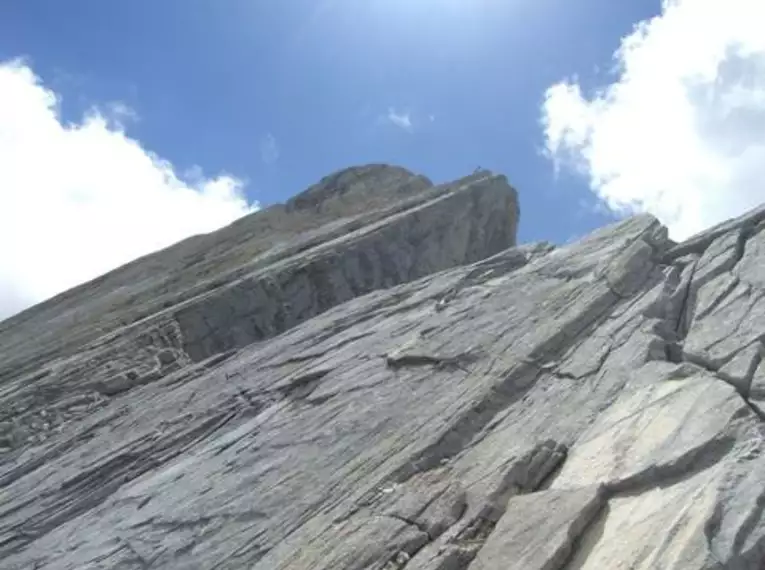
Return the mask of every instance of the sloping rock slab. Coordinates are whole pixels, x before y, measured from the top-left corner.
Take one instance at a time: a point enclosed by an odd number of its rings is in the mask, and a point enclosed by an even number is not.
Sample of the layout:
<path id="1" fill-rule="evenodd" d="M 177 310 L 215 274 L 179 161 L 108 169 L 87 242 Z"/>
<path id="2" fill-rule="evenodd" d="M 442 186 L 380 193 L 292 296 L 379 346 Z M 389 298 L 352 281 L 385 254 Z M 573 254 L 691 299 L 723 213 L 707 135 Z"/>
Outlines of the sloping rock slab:
<path id="1" fill-rule="evenodd" d="M 173 372 L 94 402 L 43 441 L 11 448 L 0 459 L 0 569 L 146 568 L 288 570 L 473 570 L 482 568 L 744 570 L 760 568 L 765 556 L 765 429 L 755 396 L 761 396 L 760 364 L 745 362 L 760 338 L 761 295 L 757 267 L 765 266 L 758 227 L 750 224 L 731 258 L 727 242 L 705 257 L 706 249 L 736 224 L 684 248 L 667 240 L 665 229 L 651 216 L 636 216 L 558 250 L 542 244 L 511 248 L 486 259 L 350 299 L 274 336 L 214 360 L 180 362 Z M 26 424 L 1 427 L 8 438 L 47 420 L 39 413 Z M 749 295 L 721 283 L 716 291 L 704 290 L 724 277 L 747 283 Z M 743 346 L 716 334 L 731 329 Z M 3 386 L 5 399 L 20 392 Z"/>

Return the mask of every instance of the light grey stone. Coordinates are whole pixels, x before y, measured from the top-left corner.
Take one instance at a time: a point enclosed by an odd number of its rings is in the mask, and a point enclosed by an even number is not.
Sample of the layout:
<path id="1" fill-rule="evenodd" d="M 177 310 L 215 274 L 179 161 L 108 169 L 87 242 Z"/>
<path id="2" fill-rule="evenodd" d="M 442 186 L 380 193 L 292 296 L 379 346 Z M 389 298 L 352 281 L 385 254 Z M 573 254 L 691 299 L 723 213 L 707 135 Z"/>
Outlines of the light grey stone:
<path id="1" fill-rule="evenodd" d="M 754 374 L 761 362 L 763 354 L 765 350 L 763 346 L 759 341 L 738 352 L 733 358 L 720 368 L 718 373 L 720 377 L 729 382 L 742 394 L 746 397 L 749 397 L 750 388 Z"/>
<path id="2" fill-rule="evenodd" d="M 765 290 L 765 269 L 762 265 L 762 260 L 765 254 L 765 227 L 761 227 L 758 232 L 748 238 L 745 242 L 742 239 L 742 251 L 739 252 L 739 262 L 735 269 L 736 275 L 745 283 L 760 291 Z"/>
<path id="3" fill-rule="evenodd" d="M 722 235 L 713 241 L 700 257 L 694 276 L 694 286 L 700 287 L 719 275 L 732 270 L 741 257 L 741 249 L 744 237 L 744 229 L 738 228 Z"/>
<path id="4" fill-rule="evenodd" d="M 765 399 L 765 360 L 761 360 L 752 375 L 752 380 L 750 384 L 750 398 L 760 400 Z"/>
<path id="5" fill-rule="evenodd" d="M 605 493 L 601 487 L 595 487 L 570 490 L 548 490 L 536 494 L 516 497 L 511 500 L 505 513 L 467 570 L 554 570 L 562 567 L 574 551 L 576 541 L 605 504 Z"/>
<path id="6" fill-rule="evenodd" d="M 614 489 L 625 489 L 680 474 L 702 454 L 709 455 L 718 449 L 725 450 L 734 437 L 729 432 L 738 417 L 750 413 L 745 402 L 731 386 L 707 374 L 624 390 L 621 396 L 601 414 L 591 428 L 580 437 L 570 454 L 562 471 L 553 484 L 557 488 L 572 488 L 602 484 Z"/>

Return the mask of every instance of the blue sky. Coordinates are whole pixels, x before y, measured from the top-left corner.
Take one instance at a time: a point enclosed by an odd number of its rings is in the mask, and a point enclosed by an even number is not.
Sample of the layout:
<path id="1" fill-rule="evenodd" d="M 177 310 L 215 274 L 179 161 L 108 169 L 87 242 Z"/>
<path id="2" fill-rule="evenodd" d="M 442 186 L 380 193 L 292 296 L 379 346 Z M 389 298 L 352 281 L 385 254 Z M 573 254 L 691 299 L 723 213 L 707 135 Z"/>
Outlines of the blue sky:
<path id="1" fill-rule="evenodd" d="M 56 96 L 61 129 L 78 129 L 95 113 L 104 119 L 101 128 L 120 133 L 122 143 L 136 145 L 169 169 L 196 191 L 217 180 L 219 194 L 265 205 L 284 200 L 336 169 L 374 161 L 402 165 L 440 182 L 468 174 L 478 166 L 505 173 L 521 195 L 520 241 L 548 240 L 561 243 L 614 219 L 614 211 L 646 209 L 671 222 L 680 218 L 689 193 L 670 196 L 655 179 L 645 178 L 655 164 L 673 174 L 653 140 L 663 139 L 662 125 L 684 115 L 681 108 L 663 109 L 653 117 L 650 82 L 643 59 L 679 61 L 662 77 L 669 92 L 669 71 L 685 87 L 690 63 L 670 58 L 676 47 L 701 34 L 701 16 L 692 12 L 689 1 L 635 0 L 332 0 L 133 0 L 124 3 L 89 0 L 8 0 L 0 4 L 0 62 L 14 62 L 18 84 L 21 69 L 30 72 L 22 79 Z M 28 295 L 31 281 L 46 281 L 44 272 L 17 278 L 21 262 L 0 254 L 0 292 L 22 304 L 56 292 L 43 287 Z M 709 55 L 716 71 L 730 56 L 730 47 L 743 38 L 756 42 L 742 27 L 762 10 L 756 0 L 731 0 L 730 11 L 739 14 L 719 40 L 719 53 Z M 144 251 L 112 247 L 99 252 L 104 259 L 52 287 L 62 289 Z M 149 249 L 197 230 L 195 225 L 140 246 Z M 704 122 L 704 133 L 728 134 L 728 119 Z M 682 124 L 672 142 L 689 145 L 689 128 L 698 140 L 700 130 Z M 21 183 L 23 175 L 14 175 L 14 191 L 28 196 L 39 188 Z M 624 142 L 642 127 L 644 147 L 631 148 Z M 87 239 L 69 246 L 69 257 L 82 257 Z M 70 210 L 77 222 L 68 227 L 87 225 L 85 210 Z M 760 43 L 739 59 L 755 56 L 757 65 L 765 49 Z M 646 76 L 629 97 L 618 88 Z M 634 40 L 620 60 L 613 55 L 626 39 Z M 656 24 L 641 36 L 633 31 L 640 22 Z M 13 110 L 15 103 L 0 90 L 0 104 Z M 617 144 L 611 142 L 616 123 L 625 125 Z M 705 17 L 719 20 L 709 0 L 698 1 L 709 6 Z M 628 157 L 649 155 L 654 162 L 643 164 Z M 716 83 L 713 76 L 699 80 L 702 89 Z M 716 173 L 724 185 L 730 172 Z M 765 78 L 756 64 L 755 78 Z M 710 173 L 694 172 L 695 180 Z M 46 146 L 31 140 L 30 148 Z M 218 218 L 227 222 L 229 209 Z M 653 45 L 664 41 L 664 52 Z M 693 221 L 709 222 L 699 214 Z"/>
<path id="2" fill-rule="evenodd" d="M 200 164 L 208 171 L 224 170 L 249 180 L 248 194 L 264 204 L 282 201 L 333 170 L 358 163 L 391 161 L 441 181 L 462 176 L 481 166 L 506 173 L 522 194 L 522 239 L 560 241 L 604 222 L 600 217 L 580 210 L 578 201 L 587 195 L 586 181 L 554 180 L 551 163 L 537 154 L 543 145 L 538 112 L 546 87 L 567 75 L 594 76 L 596 66 L 607 69 L 618 41 L 638 21 L 659 11 L 657 1 L 586 0 L 575 4 L 567 0 L 284 0 L 132 0 L 128 2 L 21 0 L 4 3 L 0 26 L 0 59 L 27 55 L 37 75 L 62 96 L 64 117 L 76 120 L 87 106 L 104 101 L 121 100 L 141 115 L 129 132 L 180 169 Z M 260 145 L 270 132 L 279 148 L 279 159 L 269 165 L 261 160 Z M 412 132 L 378 121 L 392 110 L 411 116 Z"/>

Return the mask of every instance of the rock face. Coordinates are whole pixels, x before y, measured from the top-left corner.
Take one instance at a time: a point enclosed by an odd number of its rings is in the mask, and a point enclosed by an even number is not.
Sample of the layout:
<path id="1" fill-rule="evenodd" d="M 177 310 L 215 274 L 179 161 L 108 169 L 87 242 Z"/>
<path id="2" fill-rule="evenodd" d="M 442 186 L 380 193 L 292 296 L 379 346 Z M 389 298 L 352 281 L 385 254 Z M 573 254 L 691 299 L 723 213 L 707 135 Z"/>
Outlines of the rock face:
<path id="1" fill-rule="evenodd" d="M 213 234 L 193 237 L 161 252 L 139 259 L 123 267 L 38 305 L 0 324 L 4 350 L 0 356 L 0 380 L 19 373 L 19 369 L 33 369 L 39 367 L 39 361 L 73 353 L 104 334 L 142 319 L 181 302 L 215 290 L 275 261 L 288 258 L 315 245 L 344 235 L 369 223 L 380 220 L 390 213 L 391 206 L 408 197 L 416 203 L 433 197 L 446 188 L 432 189 L 432 183 L 403 169 L 381 165 L 348 169 L 327 177 L 285 205 L 277 205 L 244 218 Z M 313 208 L 299 207 L 306 202 L 314 204 Z M 32 347 L 27 340 L 33 337 L 37 340 Z"/>
<path id="2" fill-rule="evenodd" d="M 765 347 L 765 208 L 676 245 L 650 215 L 635 216 L 560 249 L 544 243 L 516 246 L 517 198 L 503 177 L 485 171 L 441 187 L 398 169 L 379 166 L 339 172 L 279 209 L 279 216 L 314 216 L 312 225 L 259 245 L 258 216 L 156 254 L 11 319 L 0 329 L 0 569 L 70 569 L 453 570 L 710 569 L 758 570 L 765 567 Z M 222 245 L 237 242 L 262 251 L 250 260 Z M 142 301 L 109 308 L 115 294 Z M 167 308 L 151 304 L 164 286 Z"/>

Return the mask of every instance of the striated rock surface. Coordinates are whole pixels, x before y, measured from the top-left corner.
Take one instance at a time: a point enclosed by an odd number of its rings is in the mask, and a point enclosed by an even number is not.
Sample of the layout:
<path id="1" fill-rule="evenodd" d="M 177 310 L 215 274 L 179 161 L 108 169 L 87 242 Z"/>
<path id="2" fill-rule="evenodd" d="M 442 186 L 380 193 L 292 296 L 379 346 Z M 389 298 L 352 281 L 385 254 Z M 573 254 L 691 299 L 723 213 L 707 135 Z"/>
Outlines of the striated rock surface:
<path id="1" fill-rule="evenodd" d="M 314 216 L 311 228 L 288 229 L 260 244 L 259 213 L 219 232 L 167 249 L 21 314 L 0 326 L 0 569 L 64 569 L 445 570 L 715 569 L 758 570 L 765 566 L 765 207 L 676 245 L 652 216 L 635 216 L 560 249 L 544 243 L 515 246 L 518 200 L 504 178 L 485 171 L 441 187 L 393 167 L 374 166 L 340 172 L 279 208 L 280 216 Z M 226 245 L 237 242 L 262 251 L 245 260 Z M 144 300 L 110 308 L 117 290 Z M 167 308 L 151 304 L 165 286 Z"/>

